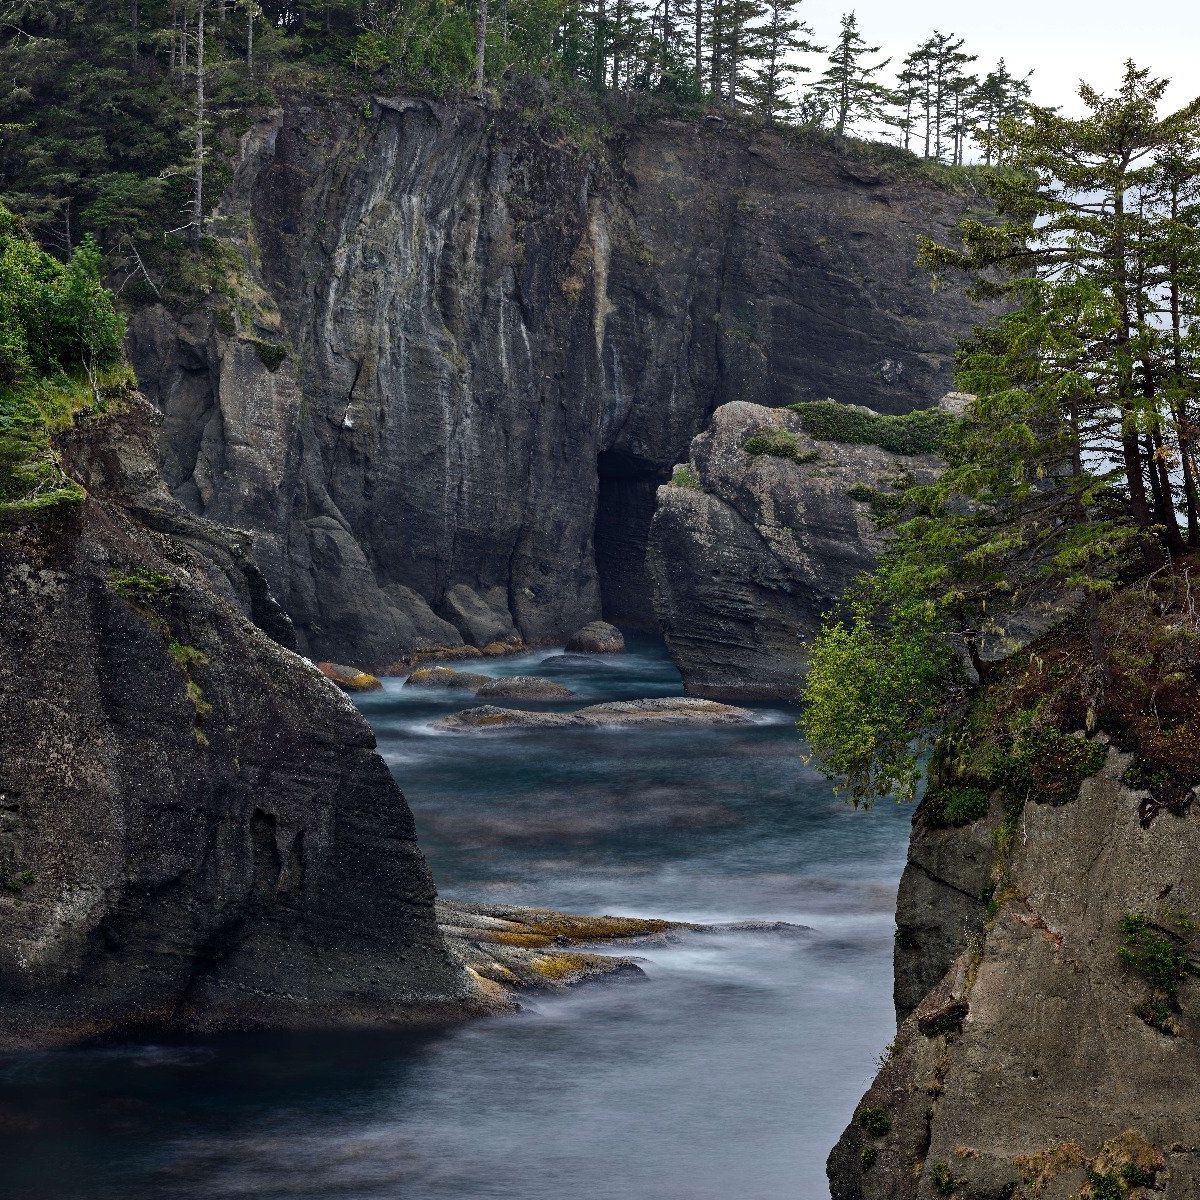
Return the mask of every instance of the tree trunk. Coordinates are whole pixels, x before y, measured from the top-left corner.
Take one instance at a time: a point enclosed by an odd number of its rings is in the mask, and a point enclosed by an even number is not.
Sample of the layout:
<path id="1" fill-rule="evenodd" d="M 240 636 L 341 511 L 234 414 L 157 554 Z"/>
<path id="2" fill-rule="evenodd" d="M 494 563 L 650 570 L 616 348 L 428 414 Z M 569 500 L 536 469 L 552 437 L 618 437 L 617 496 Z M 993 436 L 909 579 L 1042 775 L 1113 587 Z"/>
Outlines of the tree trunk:
<path id="1" fill-rule="evenodd" d="M 205 133 L 205 0 L 199 0 L 197 22 L 196 73 L 196 99 L 195 172 L 193 204 L 192 241 L 198 243 L 203 233 L 203 219 L 204 215 L 203 198 L 204 176 Z"/>
<path id="2" fill-rule="evenodd" d="M 478 0 L 478 8 L 476 32 L 475 95 L 482 97 L 484 92 L 485 62 L 485 55 L 488 13 L 488 0 Z"/>

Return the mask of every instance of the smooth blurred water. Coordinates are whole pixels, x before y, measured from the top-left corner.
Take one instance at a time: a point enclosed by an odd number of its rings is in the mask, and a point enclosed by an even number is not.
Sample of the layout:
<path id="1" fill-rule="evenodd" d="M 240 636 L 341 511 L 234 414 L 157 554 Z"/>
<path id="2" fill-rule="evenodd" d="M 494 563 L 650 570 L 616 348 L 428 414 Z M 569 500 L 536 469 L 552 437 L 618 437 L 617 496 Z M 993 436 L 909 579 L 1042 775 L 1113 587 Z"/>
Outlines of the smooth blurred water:
<path id="1" fill-rule="evenodd" d="M 590 985 L 563 996 L 529 1000 L 521 1014 L 419 1038 L 399 1034 L 245 1037 L 48 1053 L 0 1063 L 0 1200 L 222 1200 L 226 1198 L 388 1200 L 826 1200 L 823 1163 L 893 1032 L 890 961 L 894 896 L 907 842 L 909 812 L 889 806 L 855 814 L 804 763 L 791 711 L 763 709 L 749 728 L 568 730 L 450 734 L 429 728 L 438 716 L 478 702 L 460 693 L 405 688 L 395 679 L 360 703 L 415 812 L 423 846 L 443 894 L 600 912 L 719 922 L 758 918 L 801 923 L 805 932 L 689 934 L 670 946 L 636 947 L 647 977 Z M 551 650 L 486 664 L 491 674 L 553 673 L 585 702 L 680 693 L 680 680 L 659 644 L 645 640 L 621 655 L 582 661 Z"/>

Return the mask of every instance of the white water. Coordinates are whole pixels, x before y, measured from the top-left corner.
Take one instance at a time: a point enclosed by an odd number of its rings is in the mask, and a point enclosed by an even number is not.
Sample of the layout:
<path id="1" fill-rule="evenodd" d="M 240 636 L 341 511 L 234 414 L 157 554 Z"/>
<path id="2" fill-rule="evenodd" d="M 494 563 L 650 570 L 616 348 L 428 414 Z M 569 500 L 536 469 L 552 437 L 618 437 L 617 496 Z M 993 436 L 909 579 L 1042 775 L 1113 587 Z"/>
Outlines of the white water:
<path id="1" fill-rule="evenodd" d="M 309 1037 L 244 1037 L 168 1046 L 142 1044 L 32 1056 L 0 1066 L 0 1195 L 33 1200 L 222 1200 L 246 1197 L 274 1200 L 827 1200 L 823 1160 L 851 1114 L 893 1029 L 890 995 L 894 893 L 905 851 L 909 813 L 888 806 L 855 814 L 804 763 L 790 712 L 765 709 L 753 727 L 706 730 L 550 730 L 464 735 L 431 732 L 432 719 L 476 701 L 460 693 L 423 691 L 392 682 L 360 702 L 415 812 L 423 846 L 444 894 L 707 922 L 761 918 L 806 924 L 801 932 L 689 935 L 673 945 L 638 948 L 646 978 L 608 982 L 529 1002 L 521 1014 L 419 1039 L 387 1033 Z M 494 674 L 554 672 L 586 702 L 679 692 L 679 679 L 659 646 L 648 643 L 588 666 L 544 652 L 486 666 Z"/>

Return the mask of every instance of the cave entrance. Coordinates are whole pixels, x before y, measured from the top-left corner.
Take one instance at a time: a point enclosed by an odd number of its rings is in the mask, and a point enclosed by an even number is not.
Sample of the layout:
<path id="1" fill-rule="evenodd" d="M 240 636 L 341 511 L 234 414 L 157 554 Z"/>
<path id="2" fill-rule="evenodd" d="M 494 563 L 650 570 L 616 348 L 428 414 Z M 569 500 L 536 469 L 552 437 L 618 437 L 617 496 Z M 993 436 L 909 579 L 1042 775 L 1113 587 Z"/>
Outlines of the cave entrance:
<path id="1" fill-rule="evenodd" d="M 657 631 L 658 627 L 653 608 L 651 586 L 645 560 L 649 527 L 655 511 L 657 487 L 669 479 L 670 471 L 658 464 L 623 451 L 609 450 L 599 454 L 597 462 L 598 488 L 594 542 L 595 561 L 599 579 L 603 615 L 607 620 L 626 627 Z"/>

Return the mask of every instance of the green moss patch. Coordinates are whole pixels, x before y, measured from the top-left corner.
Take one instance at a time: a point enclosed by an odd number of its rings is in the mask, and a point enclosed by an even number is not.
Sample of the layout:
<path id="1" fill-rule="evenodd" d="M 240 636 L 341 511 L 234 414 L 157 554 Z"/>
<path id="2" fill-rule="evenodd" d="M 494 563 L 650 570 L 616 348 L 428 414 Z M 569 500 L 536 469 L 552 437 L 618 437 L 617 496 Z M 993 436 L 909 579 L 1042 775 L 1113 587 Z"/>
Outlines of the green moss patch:
<path id="1" fill-rule="evenodd" d="M 955 419 L 939 409 L 923 410 L 900 416 L 879 415 L 830 400 L 799 402 L 788 407 L 797 413 L 806 432 L 818 440 L 876 446 L 892 453 L 909 456 L 936 453 L 943 439 L 954 425 Z"/>
<path id="2" fill-rule="evenodd" d="M 795 434 L 783 429 L 772 429 L 759 432 L 747 439 L 742 448 L 748 454 L 755 456 L 768 456 L 786 459 L 799 463 L 808 463 L 816 461 L 820 458 L 819 452 L 811 448 L 806 448 Z"/>
<path id="3" fill-rule="evenodd" d="M 889 1133 L 892 1127 L 891 1117 L 886 1110 L 878 1106 L 864 1105 L 857 1112 L 856 1121 L 859 1126 L 872 1136 L 881 1137 Z"/>
<path id="4" fill-rule="evenodd" d="M 670 481 L 671 486 L 698 491 L 703 490 L 698 477 L 693 469 L 688 465 L 680 465 L 675 468 Z"/>
<path id="5" fill-rule="evenodd" d="M 284 346 L 262 340 L 254 339 L 252 343 L 262 363 L 272 372 L 278 370 L 288 356 L 288 349 Z"/>

